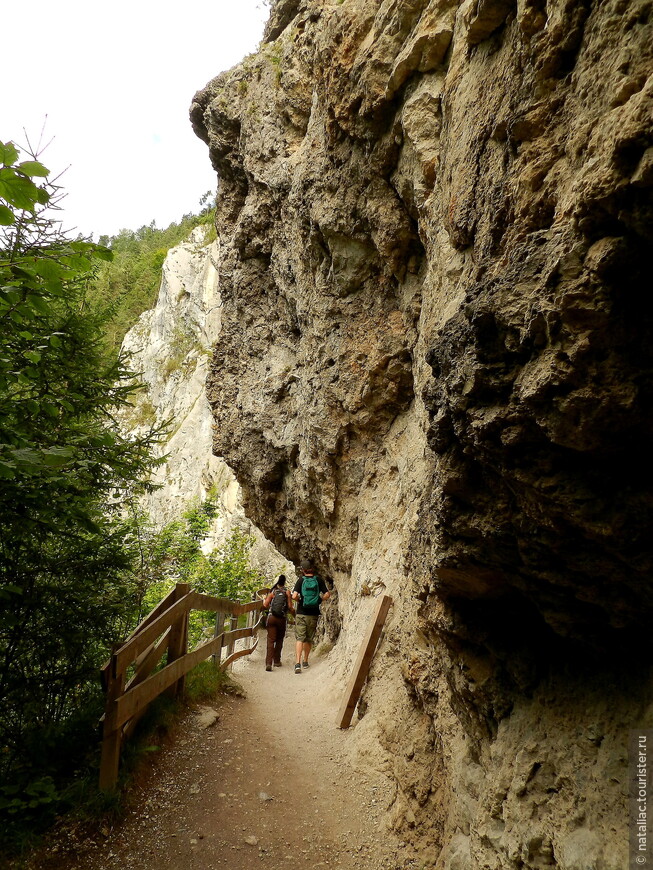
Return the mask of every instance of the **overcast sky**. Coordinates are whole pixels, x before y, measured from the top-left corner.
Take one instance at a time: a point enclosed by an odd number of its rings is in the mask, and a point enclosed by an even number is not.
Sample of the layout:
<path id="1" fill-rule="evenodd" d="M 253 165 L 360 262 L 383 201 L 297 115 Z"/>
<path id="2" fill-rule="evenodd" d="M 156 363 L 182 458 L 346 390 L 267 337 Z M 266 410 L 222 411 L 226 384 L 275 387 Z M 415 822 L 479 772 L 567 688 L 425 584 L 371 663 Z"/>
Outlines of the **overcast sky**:
<path id="1" fill-rule="evenodd" d="M 36 141 L 47 115 L 45 139 L 55 138 L 41 159 L 50 170 L 60 171 L 70 165 L 62 181 L 68 194 L 64 203 L 64 226 L 89 235 L 114 234 L 121 228 L 136 229 L 155 220 L 158 227 L 165 227 L 188 212 L 197 211 L 202 193 L 217 186 L 205 144 L 195 137 L 187 115 L 193 95 L 212 78 L 257 48 L 268 12 L 262 0 L 184 0 L 170 5 L 156 0 L 114 0 L 110 3 L 91 3 L 86 0 L 32 0 L 28 5 L 14 1 L 5 3 L 1 14 L 2 42 L 2 75 L 0 87 L 0 140 L 23 144 L 23 128 Z"/>

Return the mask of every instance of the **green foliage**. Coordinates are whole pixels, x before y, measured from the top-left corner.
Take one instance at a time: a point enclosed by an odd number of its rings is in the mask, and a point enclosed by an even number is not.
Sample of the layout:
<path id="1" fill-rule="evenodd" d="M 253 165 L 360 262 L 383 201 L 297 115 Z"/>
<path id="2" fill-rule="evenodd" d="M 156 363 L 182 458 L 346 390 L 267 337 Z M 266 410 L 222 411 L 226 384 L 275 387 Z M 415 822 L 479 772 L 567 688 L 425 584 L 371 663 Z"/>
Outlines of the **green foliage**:
<path id="1" fill-rule="evenodd" d="M 275 73 L 275 80 L 276 88 L 280 86 L 282 75 L 282 67 L 284 46 L 280 39 L 278 40 L 268 46 L 266 56 L 274 67 Z"/>
<path id="2" fill-rule="evenodd" d="M 180 520 L 154 532 L 134 508 L 158 461 L 152 458 L 152 447 L 163 439 L 163 430 L 155 428 L 156 413 L 117 348 L 123 333 L 154 299 L 166 250 L 186 237 L 194 225 L 211 221 L 210 208 L 162 231 L 149 227 L 97 243 L 65 237 L 50 210 L 57 209 L 60 193 L 38 155 L 29 151 L 23 160 L 15 144 L 0 142 L 0 517 L 3 533 L 0 539 L 0 846 L 19 841 L 27 829 L 34 832 L 76 801 L 97 774 L 97 724 L 104 705 L 97 672 L 113 644 L 122 639 L 178 579 L 221 597 L 247 598 L 263 578 L 247 562 L 252 539 L 236 531 L 218 554 L 205 555 L 200 547 L 218 508 L 213 498 L 191 508 Z M 118 408 L 140 415 L 139 434 L 125 434 L 116 422 Z M 210 619 L 199 614 L 193 626 L 193 639 L 198 640 Z M 180 352 L 187 349 L 180 335 Z"/>
<path id="3" fill-rule="evenodd" d="M 186 240 L 195 227 L 203 225 L 207 227 L 206 243 L 215 238 L 213 199 L 212 193 L 208 191 L 200 198 L 201 213 L 184 215 L 179 223 L 173 223 L 165 229 L 157 229 L 154 222 L 135 231 L 124 229 L 114 236 L 102 236 L 99 242 L 111 251 L 113 257 L 100 268 L 89 292 L 89 298 L 97 304 L 106 306 L 109 315 L 106 327 L 107 338 L 112 347 L 119 348 L 126 333 L 137 320 L 140 314 L 154 306 L 161 281 L 161 270 L 168 250 Z"/>
<path id="4" fill-rule="evenodd" d="M 128 408 L 123 412 L 123 418 L 125 423 L 131 430 L 140 427 L 150 427 L 155 425 L 157 420 L 157 411 L 148 394 L 146 388 L 135 395 L 130 403 Z"/>
<path id="5" fill-rule="evenodd" d="M 32 181 L 32 177 L 47 177 L 49 171 L 39 161 L 33 160 L 18 163 L 19 151 L 12 142 L 3 143 L 0 140 L 0 197 L 6 203 L 0 203 L 0 225 L 14 227 L 20 223 L 20 209 L 33 214 L 36 206 L 47 204 L 51 197 L 51 192 L 38 186 Z"/>
<path id="6" fill-rule="evenodd" d="M 249 555 L 254 539 L 240 530 L 235 528 L 220 549 L 206 557 L 196 572 L 195 589 L 210 595 L 243 601 L 251 600 L 252 593 L 266 581 L 265 575 L 249 566 Z"/>
<path id="7" fill-rule="evenodd" d="M 249 555 L 254 539 L 236 527 L 218 550 L 205 554 L 202 549 L 202 543 L 209 531 L 213 518 L 218 514 L 218 506 L 214 497 L 210 496 L 203 503 L 194 505 L 185 512 L 180 520 L 173 521 L 158 531 L 143 525 L 141 531 L 143 558 L 141 566 L 142 584 L 146 590 L 142 610 L 146 614 L 164 597 L 177 582 L 188 582 L 195 590 L 217 597 L 243 601 L 251 600 L 252 593 L 265 582 L 265 575 L 250 566 Z M 214 615 L 193 611 L 190 616 L 189 635 L 191 645 L 197 643 L 214 624 Z"/>
<path id="8" fill-rule="evenodd" d="M 197 703 L 214 698 L 222 689 L 230 685 L 231 679 L 227 673 L 210 660 L 199 664 L 187 675 L 185 685 L 185 701 L 192 703 Z"/>
<path id="9" fill-rule="evenodd" d="M 0 542 L 0 780 L 4 782 L 0 815 L 36 812 L 56 802 L 48 777 L 55 783 L 78 762 L 72 733 L 89 732 L 88 710 L 96 714 L 99 695 L 97 670 L 112 643 L 126 632 L 142 594 L 139 578 L 130 572 L 138 542 L 122 516 L 123 506 L 147 485 L 155 463 L 150 450 L 162 435 L 154 429 L 139 436 L 126 436 L 115 421 L 115 410 L 127 403 L 137 387 L 123 357 L 105 352 L 103 317 L 89 304 L 87 290 L 98 261 L 106 261 L 113 256 L 106 246 L 66 238 L 48 207 L 56 209 L 60 191 L 35 153 L 19 163 L 19 150 L 11 143 L 0 143 L 0 348 L 0 520 L 3 532 Z"/>
<path id="10" fill-rule="evenodd" d="M 188 358 L 192 351 L 196 351 L 198 355 L 204 353 L 205 349 L 195 334 L 186 326 L 180 323 L 175 329 L 170 341 L 170 354 L 167 358 L 163 368 L 163 373 L 165 380 L 173 374 L 181 369 L 192 365 L 192 360 Z"/>
<path id="11" fill-rule="evenodd" d="M 24 816 L 31 810 L 37 810 L 56 801 L 58 796 L 52 777 L 44 777 L 30 783 L 23 788 L 16 784 L 9 784 L 0 786 L 0 811 L 4 811 L 9 815 L 20 814 Z"/>

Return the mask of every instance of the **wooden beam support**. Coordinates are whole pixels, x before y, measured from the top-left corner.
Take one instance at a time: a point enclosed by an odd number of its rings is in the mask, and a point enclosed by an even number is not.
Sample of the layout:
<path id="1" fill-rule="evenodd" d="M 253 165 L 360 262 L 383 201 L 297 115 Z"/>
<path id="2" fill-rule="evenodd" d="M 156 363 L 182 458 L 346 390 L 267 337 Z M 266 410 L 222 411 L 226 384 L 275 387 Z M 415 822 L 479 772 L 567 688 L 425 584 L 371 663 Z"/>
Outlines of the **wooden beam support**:
<path id="1" fill-rule="evenodd" d="M 151 645 L 146 655 L 142 656 L 142 660 L 137 665 L 135 673 L 127 683 L 124 690 L 127 691 L 144 681 L 150 674 L 166 650 L 171 629 L 169 628 L 156 643 Z"/>
<path id="2" fill-rule="evenodd" d="M 184 657 L 187 651 L 188 631 L 188 617 L 190 607 L 178 617 L 175 623 L 171 626 L 168 647 L 168 664 Z M 189 595 L 191 588 L 189 583 L 176 583 L 176 600 L 180 601 Z M 181 676 L 177 682 L 169 688 L 171 697 L 178 697 L 183 693 L 184 685 L 184 676 Z M 189 605 L 192 607 L 192 600 Z"/>
<path id="3" fill-rule="evenodd" d="M 226 659 L 221 665 L 221 669 L 225 670 L 229 666 L 235 661 L 243 656 L 251 654 L 258 646 L 258 638 L 253 646 L 235 652 Z"/>
<path id="4" fill-rule="evenodd" d="M 125 643 L 117 652 L 115 658 L 115 665 L 119 673 L 123 671 L 133 662 L 140 652 L 144 650 L 166 630 L 190 609 L 192 596 L 196 593 L 189 593 L 169 607 L 166 611 L 153 621 L 138 634 Z"/>
<path id="5" fill-rule="evenodd" d="M 150 624 L 170 607 L 175 601 L 176 590 L 172 589 L 153 609 L 139 624 L 130 634 L 120 646 L 122 646 L 128 642 Z M 107 683 L 107 672 L 111 665 L 111 659 L 101 669 L 103 685 L 106 687 Z"/>
<path id="6" fill-rule="evenodd" d="M 125 676 L 124 672 L 118 676 L 114 676 L 114 655 L 111 660 L 108 672 L 107 696 L 105 709 L 99 779 L 99 788 L 103 791 L 109 791 L 115 788 L 118 779 L 120 755 L 122 740 L 121 723 L 117 723 L 117 704 L 124 691 L 125 683 Z"/>
<path id="7" fill-rule="evenodd" d="M 383 595 L 379 600 L 366 637 L 361 647 L 336 720 L 337 726 L 343 729 L 349 727 L 358 700 L 369 671 L 379 638 L 392 601 L 391 596 Z"/>
<path id="8" fill-rule="evenodd" d="M 199 663 L 209 658 L 214 650 L 222 645 L 223 635 L 207 642 L 197 649 L 163 668 L 124 694 L 116 703 L 116 723 L 118 728 L 132 717 L 167 688 L 173 684 Z"/>

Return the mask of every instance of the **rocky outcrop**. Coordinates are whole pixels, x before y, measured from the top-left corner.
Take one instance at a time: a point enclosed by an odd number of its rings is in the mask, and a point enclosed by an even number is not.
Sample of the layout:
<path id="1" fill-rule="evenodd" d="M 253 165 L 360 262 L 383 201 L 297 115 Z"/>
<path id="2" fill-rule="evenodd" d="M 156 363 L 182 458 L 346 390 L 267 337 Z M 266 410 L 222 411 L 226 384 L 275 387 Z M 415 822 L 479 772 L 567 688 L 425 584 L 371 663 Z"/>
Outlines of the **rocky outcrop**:
<path id="1" fill-rule="evenodd" d="M 388 821 L 437 868 L 622 868 L 627 861 L 625 733 L 651 720 L 650 643 L 642 628 L 652 616 L 650 472 L 652 315 L 646 265 L 652 230 L 653 138 L 653 43 L 649 3 L 627 0 L 542 3 L 536 0 L 279 0 L 273 7 L 261 50 L 196 94 L 190 117 L 219 174 L 220 281 L 224 304 L 220 343 L 214 351 L 207 388 L 215 422 L 214 451 L 227 458 L 242 486 L 246 512 L 291 559 L 310 551 L 338 589 L 339 668 L 349 666 L 374 593 L 386 588 L 396 604 L 356 725 L 362 754 L 375 744 L 388 752 L 378 763 L 397 786 Z"/>
<path id="2" fill-rule="evenodd" d="M 168 422 L 168 436 L 157 452 L 167 460 L 155 471 L 152 482 L 158 487 L 144 497 L 144 507 L 155 525 L 160 526 L 177 519 L 193 502 L 204 501 L 209 493 L 218 499 L 220 509 L 203 544 L 207 552 L 220 546 L 235 526 L 255 538 L 251 553 L 252 563 L 269 575 L 287 568 L 287 563 L 245 516 L 241 503 L 240 488 L 232 471 L 223 459 L 212 454 L 212 417 L 205 390 L 211 341 L 216 342 L 220 333 L 222 304 L 219 289 L 217 266 L 219 246 L 217 241 L 210 241 L 208 228 L 200 226 L 193 231 L 189 240 L 169 250 L 164 263 L 156 307 L 143 313 L 136 324 L 126 335 L 121 349 L 130 355 L 130 364 L 144 385 L 123 421 L 132 429 Z"/>

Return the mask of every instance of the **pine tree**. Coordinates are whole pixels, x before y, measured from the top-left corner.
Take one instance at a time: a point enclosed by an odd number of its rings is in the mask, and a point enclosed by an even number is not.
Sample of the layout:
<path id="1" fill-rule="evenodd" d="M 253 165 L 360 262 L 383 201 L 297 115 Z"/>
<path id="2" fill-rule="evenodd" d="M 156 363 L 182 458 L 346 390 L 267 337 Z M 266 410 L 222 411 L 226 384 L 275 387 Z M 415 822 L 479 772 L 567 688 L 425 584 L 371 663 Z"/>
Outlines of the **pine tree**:
<path id="1" fill-rule="evenodd" d="M 160 431 L 135 437 L 122 432 L 114 414 L 138 388 L 123 356 L 106 353 L 102 314 L 88 304 L 87 289 L 96 264 L 113 256 L 107 248 L 82 239 L 67 239 L 55 217 L 60 189 L 36 154 L 29 151 L 23 161 L 15 144 L 0 142 L 0 529 L 0 783 L 0 811 L 15 809 L 52 800 L 51 790 L 42 785 L 65 759 L 52 749 L 89 699 L 98 694 L 97 669 L 111 643 L 121 638 L 132 616 L 138 592 L 131 570 L 132 542 L 122 507 L 148 481 L 154 463 L 150 450 Z"/>

